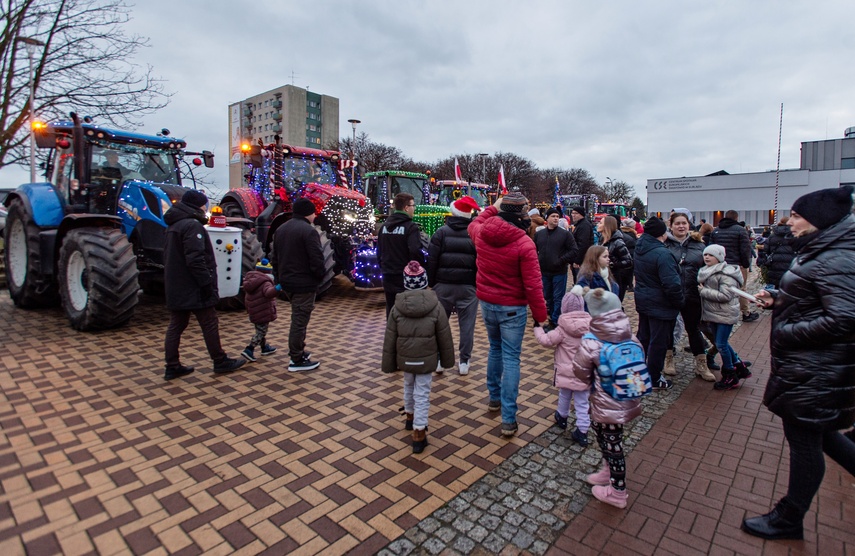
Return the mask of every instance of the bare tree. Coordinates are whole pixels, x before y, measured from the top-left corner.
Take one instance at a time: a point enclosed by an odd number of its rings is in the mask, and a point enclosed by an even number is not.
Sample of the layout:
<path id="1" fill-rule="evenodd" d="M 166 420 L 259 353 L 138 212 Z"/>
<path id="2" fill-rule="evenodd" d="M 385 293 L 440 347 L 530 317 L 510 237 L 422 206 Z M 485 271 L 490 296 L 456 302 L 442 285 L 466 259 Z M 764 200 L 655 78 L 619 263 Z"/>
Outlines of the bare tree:
<path id="1" fill-rule="evenodd" d="M 630 203 L 635 195 L 634 188 L 625 182 L 620 180 L 613 181 L 611 180 L 607 180 L 602 187 L 603 197 L 606 200 L 619 203 Z"/>
<path id="2" fill-rule="evenodd" d="M 122 26 L 130 20 L 130 9 L 124 0 L 3 0 L 0 11 L 4 26 L 0 39 L 0 82 L 3 88 L 0 109 L 0 167 L 26 162 L 28 155 L 28 121 L 31 111 L 46 120 L 67 116 L 71 110 L 100 119 L 118 127 L 137 127 L 142 117 L 168 105 L 170 94 L 164 92 L 162 80 L 152 74 L 152 67 L 141 67 L 131 61 L 137 50 L 148 45 L 148 38 L 123 33 Z M 37 92 L 33 111 L 29 101 L 29 63 L 27 45 L 36 50 L 33 57 L 33 82 Z"/>
<path id="3" fill-rule="evenodd" d="M 354 152 L 355 146 L 355 156 L 360 163 L 360 167 L 363 172 L 367 172 L 383 170 L 401 170 L 411 162 L 402 152 L 399 148 L 371 141 L 368 133 L 362 132 L 356 137 L 355 144 L 352 138 L 343 138 L 327 146 L 328 149 L 341 151 L 342 155 L 349 158 Z"/>

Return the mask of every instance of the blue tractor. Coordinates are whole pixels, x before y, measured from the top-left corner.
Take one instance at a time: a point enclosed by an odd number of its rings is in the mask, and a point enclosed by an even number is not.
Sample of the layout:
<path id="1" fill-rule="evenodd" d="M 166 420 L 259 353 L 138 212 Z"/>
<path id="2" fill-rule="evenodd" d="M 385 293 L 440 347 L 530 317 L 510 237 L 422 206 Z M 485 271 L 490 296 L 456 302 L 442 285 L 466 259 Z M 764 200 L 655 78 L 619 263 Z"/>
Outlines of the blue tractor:
<path id="1" fill-rule="evenodd" d="M 117 327 L 132 319 L 142 285 L 162 283 L 163 255 L 166 227 L 163 214 L 188 191 L 182 184 L 182 163 L 188 166 L 183 157 L 197 155 L 192 164 L 213 167 L 213 153 L 187 153 L 185 142 L 168 136 L 169 132 L 154 136 L 102 128 L 72 113 L 70 121 L 61 121 L 34 127 L 38 148 L 50 149 L 45 174 L 47 181 L 21 185 L 3 201 L 8 210 L 5 232 L 5 259 L 10 295 L 16 306 L 24 308 L 46 307 L 61 304 L 72 326 L 79 330 L 95 330 Z"/>

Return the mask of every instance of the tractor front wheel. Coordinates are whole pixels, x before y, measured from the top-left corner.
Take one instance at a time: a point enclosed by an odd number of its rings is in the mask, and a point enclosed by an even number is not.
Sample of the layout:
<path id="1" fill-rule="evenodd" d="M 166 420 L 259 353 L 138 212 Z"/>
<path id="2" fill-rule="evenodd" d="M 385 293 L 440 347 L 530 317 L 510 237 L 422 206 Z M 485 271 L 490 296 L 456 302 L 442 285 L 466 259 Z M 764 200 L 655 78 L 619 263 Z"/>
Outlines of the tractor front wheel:
<path id="1" fill-rule="evenodd" d="M 60 249 L 58 278 L 62 305 L 71 324 L 75 329 L 86 331 L 119 327 L 133 317 L 139 294 L 138 270 L 132 246 L 125 235 L 119 229 L 103 228 L 81 228 L 70 231 L 64 238 Z"/>
<path id="2" fill-rule="evenodd" d="M 47 307 L 56 305 L 57 299 L 56 287 L 50 278 L 41 274 L 41 262 L 39 236 L 39 228 L 33 221 L 24 203 L 18 198 L 11 202 L 6 220 L 5 233 L 5 249 L 4 258 L 10 295 L 15 305 L 24 308 Z"/>

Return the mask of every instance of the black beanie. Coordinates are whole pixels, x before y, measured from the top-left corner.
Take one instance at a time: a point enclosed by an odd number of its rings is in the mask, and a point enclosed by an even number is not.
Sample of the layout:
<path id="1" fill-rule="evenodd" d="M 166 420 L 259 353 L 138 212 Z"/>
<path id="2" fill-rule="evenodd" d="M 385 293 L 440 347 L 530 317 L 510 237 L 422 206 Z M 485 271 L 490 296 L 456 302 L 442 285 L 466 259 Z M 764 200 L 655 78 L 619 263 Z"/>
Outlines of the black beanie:
<path id="1" fill-rule="evenodd" d="M 293 213 L 299 216 L 306 217 L 316 213 L 316 208 L 314 204 L 309 200 L 304 198 L 300 198 L 294 202 L 293 207 Z"/>
<path id="2" fill-rule="evenodd" d="M 205 206 L 208 202 L 206 195 L 200 191 L 191 189 L 184 193 L 181 200 L 185 203 L 191 206 L 196 208 Z"/>
<path id="3" fill-rule="evenodd" d="M 559 215 L 560 218 L 562 212 L 558 209 L 554 207 L 552 207 L 547 210 L 545 214 L 545 218 L 549 218 L 550 215 L 555 214 Z"/>
<path id="4" fill-rule="evenodd" d="M 579 206 L 575 206 L 571 208 L 571 213 L 574 212 L 578 213 L 580 216 L 585 217 L 586 215 L 585 210 L 583 207 Z"/>
<path id="5" fill-rule="evenodd" d="M 801 216 L 817 229 L 822 230 L 834 225 L 852 211 L 853 202 L 852 198 L 853 188 L 850 184 L 843 187 L 825 189 L 806 194 L 798 198 L 794 203 L 791 210 Z"/>
<path id="6" fill-rule="evenodd" d="M 652 236 L 658 238 L 665 234 L 667 230 L 665 223 L 660 219 L 654 216 L 648 219 L 645 223 L 643 227 L 643 231 L 647 234 Z"/>

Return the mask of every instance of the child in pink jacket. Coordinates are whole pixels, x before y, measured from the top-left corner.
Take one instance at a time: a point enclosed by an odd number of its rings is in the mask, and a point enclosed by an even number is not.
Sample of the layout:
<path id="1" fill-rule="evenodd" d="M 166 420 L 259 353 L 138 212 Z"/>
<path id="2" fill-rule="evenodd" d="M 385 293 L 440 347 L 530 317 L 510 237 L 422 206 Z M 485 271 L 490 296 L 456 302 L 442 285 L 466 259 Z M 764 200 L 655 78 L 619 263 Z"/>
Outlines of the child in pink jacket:
<path id="1" fill-rule="evenodd" d="M 562 298 L 561 311 L 556 328 L 547 333 L 539 325 L 534 328 L 535 337 L 541 345 L 555 348 L 554 361 L 554 384 L 558 389 L 558 403 L 554 418 L 557 425 L 562 429 L 567 429 L 571 398 L 575 407 L 576 415 L 576 428 L 571 435 L 573 440 L 583 447 L 587 447 L 588 443 L 587 434 L 590 424 L 588 397 L 590 389 L 589 385 L 576 377 L 573 371 L 573 363 L 583 335 L 589 331 L 591 317 L 584 309 L 584 299 L 575 293 L 569 292 Z"/>

